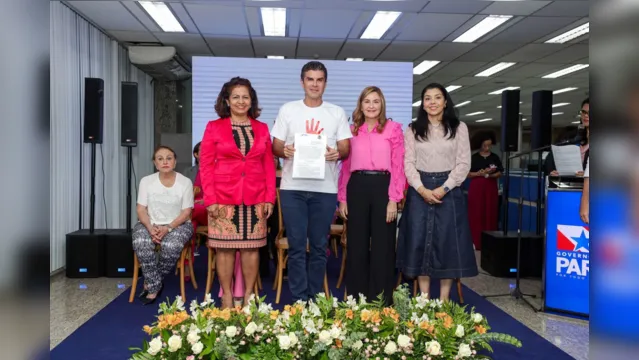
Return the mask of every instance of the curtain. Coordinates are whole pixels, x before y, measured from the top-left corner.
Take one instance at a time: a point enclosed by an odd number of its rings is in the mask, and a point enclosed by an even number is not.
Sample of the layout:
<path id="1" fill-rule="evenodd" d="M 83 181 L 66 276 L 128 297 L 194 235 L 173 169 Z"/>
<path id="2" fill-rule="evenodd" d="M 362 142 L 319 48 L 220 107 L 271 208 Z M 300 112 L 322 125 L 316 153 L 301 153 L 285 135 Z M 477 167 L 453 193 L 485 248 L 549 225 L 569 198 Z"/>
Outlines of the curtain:
<path id="1" fill-rule="evenodd" d="M 50 268 L 52 272 L 65 266 L 65 235 L 81 228 L 88 228 L 90 220 L 91 144 L 83 144 L 84 108 L 84 79 L 88 77 L 103 78 L 104 85 L 103 144 L 96 144 L 95 201 L 95 229 L 112 229 L 125 228 L 126 206 L 135 206 L 136 195 L 135 186 L 141 178 L 153 172 L 151 160 L 153 148 L 153 85 L 149 76 L 132 65 L 128 60 L 127 51 L 117 43 L 60 2 L 51 2 L 50 23 L 51 60 L 50 65 L 51 122 L 50 163 L 50 243 L 51 249 Z M 120 85 L 122 81 L 138 82 L 138 146 L 132 150 L 134 169 L 137 181 L 133 184 L 132 203 L 126 205 L 127 148 L 120 146 Z M 133 222 L 138 220 L 133 209 Z"/>

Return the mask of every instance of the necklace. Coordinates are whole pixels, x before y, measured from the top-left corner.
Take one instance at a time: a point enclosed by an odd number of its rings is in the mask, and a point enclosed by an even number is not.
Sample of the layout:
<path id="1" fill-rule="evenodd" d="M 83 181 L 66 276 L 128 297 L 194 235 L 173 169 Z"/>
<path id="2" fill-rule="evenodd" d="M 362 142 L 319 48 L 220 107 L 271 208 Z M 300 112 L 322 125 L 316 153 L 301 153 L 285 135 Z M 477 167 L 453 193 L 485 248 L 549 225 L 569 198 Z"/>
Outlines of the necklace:
<path id="1" fill-rule="evenodd" d="M 250 124 L 250 119 L 245 120 L 241 121 L 233 120 L 235 119 L 231 118 L 231 123 L 234 125 L 246 125 Z"/>

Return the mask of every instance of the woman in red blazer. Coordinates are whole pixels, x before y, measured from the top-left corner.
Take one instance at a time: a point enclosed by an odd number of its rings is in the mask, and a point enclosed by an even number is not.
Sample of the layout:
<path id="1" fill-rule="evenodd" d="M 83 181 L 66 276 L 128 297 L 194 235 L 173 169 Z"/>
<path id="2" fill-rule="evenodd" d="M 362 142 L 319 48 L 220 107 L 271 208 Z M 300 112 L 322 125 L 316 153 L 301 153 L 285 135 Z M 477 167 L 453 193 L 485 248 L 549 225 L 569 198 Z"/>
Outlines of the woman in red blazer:
<path id="1" fill-rule="evenodd" d="M 259 266 L 258 248 L 266 245 L 267 228 L 266 221 L 271 216 L 276 197 L 274 167 L 270 133 L 267 125 L 256 120 L 260 113 L 257 96 L 249 80 L 235 77 L 224 85 L 216 101 L 215 109 L 220 119 L 208 123 L 201 143 L 200 158 L 200 171 L 205 204 L 209 213 L 208 228 L 208 246 L 216 249 L 216 266 L 222 289 L 222 308 L 228 308 L 233 306 L 232 282 L 236 250 L 241 251 L 241 265 L 245 288 L 244 297 L 245 304 L 252 294 Z"/>

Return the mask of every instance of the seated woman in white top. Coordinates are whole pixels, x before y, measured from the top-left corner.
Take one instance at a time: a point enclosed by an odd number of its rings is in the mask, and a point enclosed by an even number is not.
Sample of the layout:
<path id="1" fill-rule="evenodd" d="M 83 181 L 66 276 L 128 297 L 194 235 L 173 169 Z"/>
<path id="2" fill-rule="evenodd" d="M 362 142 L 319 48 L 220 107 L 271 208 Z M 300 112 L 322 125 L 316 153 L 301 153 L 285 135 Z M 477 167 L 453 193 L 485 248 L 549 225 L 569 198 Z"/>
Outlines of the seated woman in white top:
<path id="1" fill-rule="evenodd" d="M 158 172 L 141 179 L 137 203 L 137 213 L 139 221 L 133 229 L 133 248 L 139 260 L 144 278 L 144 291 L 138 296 L 145 305 L 153 303 L 160 294 L 163 288 L 163 279 L 174 267 L 186 242 L 190 240 L 194 231 L 190 219 L 194 201 L 193 186 L 190 179 L 174 171 L 176 164 L 176 156 L 174 151 L 166 146 L 159 146 L 154 153 L 153 161 Z M 156 245 L 160 245 L 159 260 L 155 252 Z"/>

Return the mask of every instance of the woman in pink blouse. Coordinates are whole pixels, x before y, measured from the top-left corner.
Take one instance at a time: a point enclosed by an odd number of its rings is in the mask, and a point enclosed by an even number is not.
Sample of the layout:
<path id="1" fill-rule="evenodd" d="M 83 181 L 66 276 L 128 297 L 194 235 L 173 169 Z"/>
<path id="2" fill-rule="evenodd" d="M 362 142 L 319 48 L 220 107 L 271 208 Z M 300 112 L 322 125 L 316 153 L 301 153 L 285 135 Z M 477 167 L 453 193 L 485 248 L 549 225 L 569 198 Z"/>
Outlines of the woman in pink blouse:
<path id="1" fill-rule="evenodd" d="M 404 162 L 406 176 L 410 186 L 400 225 L 397 264 L 406 277 L 418 277 L 419 286 L 422 293 L 430 294 L 430 278 L 440 279 L 440 299 L 448 302 L 453 279 L 476 276 L 478 273 L 469 226 L 466 200 L 460 186 L 466 178 L 469 171 L 471 154 L 468 130 L 466 124 L 459 121 L 451 97 L 442 85 L 433 83 L 425 87 L 421 94 L 422 103 L 416 120 L 406 130 L 404 139 L 406 148 Z"/>
<path id="2" fill-rule="evenodd" d="M 372 86 L 364 89 L 360 95 L 357 106 L 353 113 L 353 120 L 350 156 L 343 161 L 338 183 L 339 210 L 342 217 L 348 219 L 347 236 L 347 258 L 346 281 L 348 292 L 354 295 L 361 294 L 372 300 L 382 293 L 386 303 L 390 306 L 395 280 L 395 257 L 397 204 L 401 202 L 406 181 L 404 173 L 404 146 L 401 125 L 386 118 L 385 99 L 379 88 Z"/>

